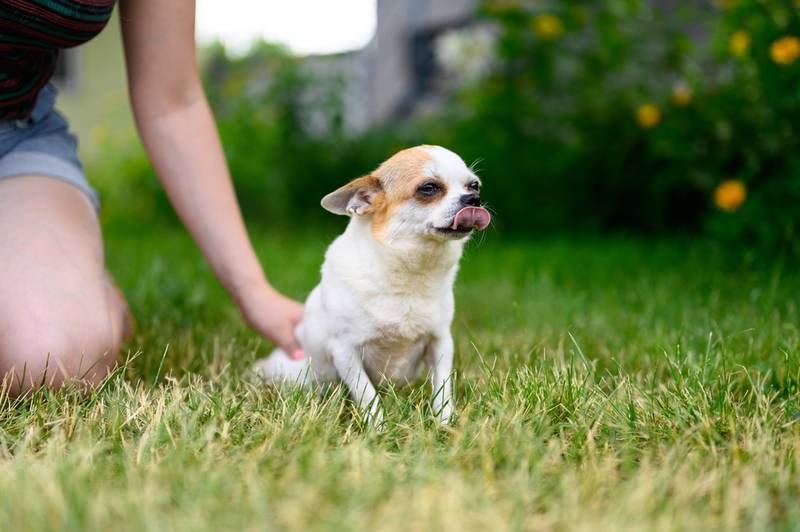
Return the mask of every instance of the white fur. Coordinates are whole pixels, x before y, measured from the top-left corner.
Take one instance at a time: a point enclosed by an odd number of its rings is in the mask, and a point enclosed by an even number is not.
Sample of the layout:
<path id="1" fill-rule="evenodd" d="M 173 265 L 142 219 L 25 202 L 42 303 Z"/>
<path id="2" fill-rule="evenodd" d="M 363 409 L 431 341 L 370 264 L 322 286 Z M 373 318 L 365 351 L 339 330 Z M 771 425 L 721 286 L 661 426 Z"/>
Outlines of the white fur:
<path id="1" fill-rule="evenodd" d="M 327 250 L 319 284 L 310 294 L 305 305 L 304 321 L 296 332 L 306 355 L 302 361 L 293 361 L 279 349 L 257 363 L 254 369 L 269 382 L 294 382 L 301 385 L 344 381 L 356 401 L 368 410 L 368 419 L 376 424 L 383 418 L 374 384 L 384 379 L 400 385 L 415 380 L 428 368 L 432 385 L 434 410 L 445 424 L 451 419 L 454 403 L 452 381 L 453 345 L 450 328 L 454 312 L 453 287 L 465 238 L 448 238 L 436 234 L 431 228 L 447 227 L 458 208 L 458 197 L 466 192 L 466 184 L 477 179 L 457 155 L 441 147 L 423 147 L 432 157 L 425 170 L 448 184 L 448 194 L 436 204 L 421 205 L 411 201 L 400 204 L 391 217 L 386 238 L 376 239 L 372 231 L 370 217 L 353 213 L 346 229 Z"/>

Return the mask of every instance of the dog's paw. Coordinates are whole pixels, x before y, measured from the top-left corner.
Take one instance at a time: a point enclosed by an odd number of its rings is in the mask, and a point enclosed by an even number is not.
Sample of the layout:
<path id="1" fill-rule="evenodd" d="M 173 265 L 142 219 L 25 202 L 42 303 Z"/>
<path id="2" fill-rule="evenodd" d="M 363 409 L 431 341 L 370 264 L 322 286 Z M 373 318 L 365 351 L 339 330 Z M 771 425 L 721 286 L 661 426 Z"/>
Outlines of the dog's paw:
<path id="1" fill-rule="evenodd" d="M 382 408 L 376 404 L 373 404 L 364 416 L 364 421 L 367 426 L 380 429 L 384 422 L 384 416 Z"/>
<path id="2" fill-rule="evenodd" d="M 257 360 L 251 368 L 251 374 L 260 378 L 262 382 L 273 384 L 286 384 L 298 386 L 307 387 L 311 385 L 313 378 L 309 364 L 307 359 L 294 359 L 290 357 L 281 349 L 275 349 L 268 357 Z"/>
<path id="3" fill-rule="evenodd" d="M 449 402 L 442 406 L 442 407 L 437 414 L 437 419 L 440 425 L 447 426 L 451 425 L 454 420 L 454 415 L 453 408 Z"/>

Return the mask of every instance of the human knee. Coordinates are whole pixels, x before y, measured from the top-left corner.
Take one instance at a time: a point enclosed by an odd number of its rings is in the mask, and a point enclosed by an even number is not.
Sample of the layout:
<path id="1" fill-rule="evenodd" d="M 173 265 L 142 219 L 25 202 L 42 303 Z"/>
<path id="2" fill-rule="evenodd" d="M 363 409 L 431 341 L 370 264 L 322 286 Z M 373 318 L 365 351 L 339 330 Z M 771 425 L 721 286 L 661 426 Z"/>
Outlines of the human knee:
<path id="1" fill-rule="evenodd" d="M 80 330 L 71 330 L 53 316 L 25 321 L 17 319 L 0 327 L 0 375 L 11 382 L 11 389 L 25 390 L 42 386 L 57 387 L 68 381 L 81 381 L 93 384 L 99 382 L 113 364 L 116 350 L 108 320 L 97 319 L 85 320 Z"/>

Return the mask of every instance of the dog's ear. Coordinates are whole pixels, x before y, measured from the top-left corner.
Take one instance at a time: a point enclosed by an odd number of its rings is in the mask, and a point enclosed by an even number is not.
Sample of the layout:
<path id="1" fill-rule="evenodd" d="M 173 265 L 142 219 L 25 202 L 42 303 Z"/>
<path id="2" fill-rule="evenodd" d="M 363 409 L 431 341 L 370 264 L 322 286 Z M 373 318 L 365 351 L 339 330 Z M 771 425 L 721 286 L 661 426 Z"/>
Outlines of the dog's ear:
<path id="1" fill-rule="evenodd" d="M 382 190 L 381 184 L 376 176 L 368 175 L 356 179 L 324 197 L 321 201 L 322 207 L 331 212 L 339 215 L 360 216 L 373 212 L 373 202 L 375 198 Z"/>

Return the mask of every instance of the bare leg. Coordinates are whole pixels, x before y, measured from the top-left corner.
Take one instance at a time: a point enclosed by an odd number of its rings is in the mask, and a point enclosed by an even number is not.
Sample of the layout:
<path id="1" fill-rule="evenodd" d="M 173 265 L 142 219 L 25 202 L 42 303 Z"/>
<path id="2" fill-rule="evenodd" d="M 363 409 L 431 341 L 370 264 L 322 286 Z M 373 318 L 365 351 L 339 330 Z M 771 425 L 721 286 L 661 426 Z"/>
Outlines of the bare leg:
<path id="1" fill-rule="evenodd" d="M 97 385 L 114 365 L 121 342 L 126 305 L 105 271 L 102 241 L 97 217 L 86 197 L 75 188 L 51 178 L 36 175 L 0 180 L 0 379 L 5 379 L 10 393 L 17 394 L 42 385 L 56 387 L 68 380 L 79 380 L 91 385 Z"/>
<path id="2" fill-rule="evenodd" d="M 454 346 L 451 332 L 448 330 L 432 340 L 428 347 L 428 356 L 432 370 L 431 380 L 433 399 L 432 403 L 434 412 L 443 424 L 448 424 L 452 416 L 454 406 L 453 381 L 452 367 L 453 367 Z"/>

